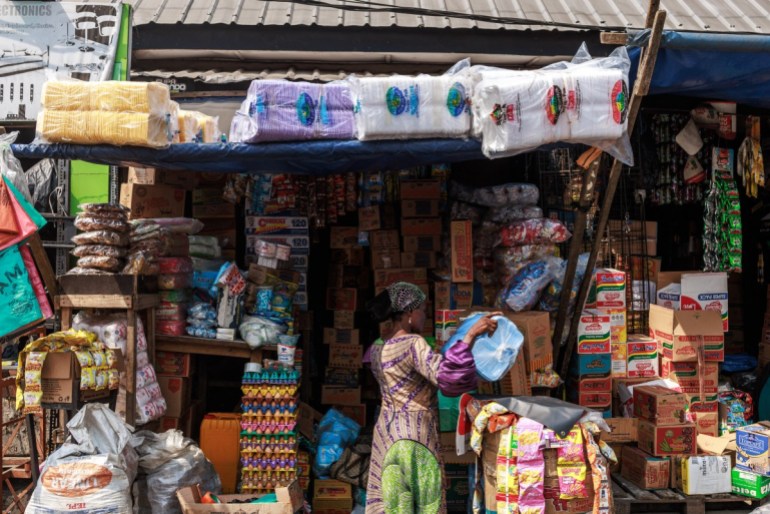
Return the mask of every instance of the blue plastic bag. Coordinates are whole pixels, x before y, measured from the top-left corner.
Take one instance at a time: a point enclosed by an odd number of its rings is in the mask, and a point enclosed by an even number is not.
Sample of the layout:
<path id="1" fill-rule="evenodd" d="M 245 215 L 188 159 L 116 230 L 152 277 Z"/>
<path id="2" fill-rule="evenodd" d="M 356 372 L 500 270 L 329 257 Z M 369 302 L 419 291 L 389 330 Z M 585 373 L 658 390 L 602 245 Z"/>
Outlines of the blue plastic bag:
<path id="1" fill-rule="evenodd" d="M 345 416 L 332 407 L 324 416 L 319 424 L 316 434 L 317 438 L 317 451 L 313 467 L 316 477 L 324 479 L 329 477 L 329 469 L 342 455 L 346 448 L 355 442 L 358 437 L 361 427 L 353 420 Z"/>

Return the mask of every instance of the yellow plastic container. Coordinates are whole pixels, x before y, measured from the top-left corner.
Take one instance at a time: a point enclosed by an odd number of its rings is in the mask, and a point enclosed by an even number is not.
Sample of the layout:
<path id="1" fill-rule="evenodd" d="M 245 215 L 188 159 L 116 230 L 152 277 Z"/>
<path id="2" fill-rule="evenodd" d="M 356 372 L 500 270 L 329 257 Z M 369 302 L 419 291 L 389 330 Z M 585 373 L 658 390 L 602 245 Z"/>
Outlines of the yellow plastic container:
<path id="1" fill-rule="evenodd" d="M 241 415 L 230 413 L 209 413 L 204 416 L 201 426 L 200 435 L 200 446 L 207 458 L 211 461 L 220 477 L 223 494 L 236 493 L 240 457 L 240 425 Z"/>

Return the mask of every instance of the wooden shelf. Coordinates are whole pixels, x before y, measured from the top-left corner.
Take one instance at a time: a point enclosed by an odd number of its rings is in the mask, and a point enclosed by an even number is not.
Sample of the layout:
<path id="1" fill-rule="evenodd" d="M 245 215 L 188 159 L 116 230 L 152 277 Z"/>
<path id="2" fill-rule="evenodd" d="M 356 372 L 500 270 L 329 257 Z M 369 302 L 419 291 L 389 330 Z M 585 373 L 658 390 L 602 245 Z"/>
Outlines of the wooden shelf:
<path id="1" fill-rule="evenodd" d="M 142 310 L 155 307 L 159 304 L 159 296 L 152 294 L 126 295 L 79 295 L 60 295 L 55 298 L 56 308 L 63 308 L 102 309 L 125 309 Z"/>
<path id="2" fill-rule="evenodd" d="M 246 359 L 258 359 L 262 351 L 275 351 L 276 347 L 273 345 L 262 346 L 252 350 L 247 343 L 241 340 L 229 341 L 194 337 L 190 336 L 173 336 L 156 334 L 156 351 L 164 351 L 202 355 L 219 356 Z"/>

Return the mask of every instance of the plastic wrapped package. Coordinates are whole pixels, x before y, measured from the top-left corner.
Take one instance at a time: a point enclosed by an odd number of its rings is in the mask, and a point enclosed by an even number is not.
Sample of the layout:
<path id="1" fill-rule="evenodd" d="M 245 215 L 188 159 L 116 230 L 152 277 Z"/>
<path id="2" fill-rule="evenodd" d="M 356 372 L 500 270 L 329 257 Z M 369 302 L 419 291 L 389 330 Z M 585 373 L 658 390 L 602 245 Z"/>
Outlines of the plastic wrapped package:
<path id="1" fill-rule="evenodd" d="M 554 279 L 548 286 L 544 292 L 540 301 L 539 306 L 540 310 L 551 312 L 558 312 L 567 266 L 567 261 L 562 259 L 556 271 Z M 576 270 L 571 289 L 569 304 L 569 312 L 573 309 L 587 266 L 589 254 L 585 253 L 579 255 Z"/>
<path id="2" fill-rule="evenodd" d="M 130 427 L 105 405 L 98 403 L 91 403 L 84 406 L 67 424 L 70 434 L 66 442 L 46 459 L 37 485 L 34 489 L 25 511 L 31 514 L 45 514 L 69 512 L 64 506 L 77 504 L 80 512 L 100 512 L 116 514 L 132 514 L 131 485 L 136 477 L 138 460 Z"/>
<path id="3" fill-rule="evenodd" d="M 491 382 L 495 382 L 501 379 L 511 368 L 515 362 L 522 345 L 524 337 L 513 322 L 502 316 L 497 316 L 493 318 L 498 324 L 497 328 L 493 334 L 484 334 L 477 337 L 472 348 L 472 352 L 478 376 L 484 380 Z M 464 322 L 474 324 L 478 317 L 473 322 L 469 319 Z"/>
<path id="4" fill-rule="evenodd" d="M 197 219 L 177 217 L 179 218 L 153 218 L 152 221 L 158 224 L 166 230 L 173 233 L 196 234 L 204 228 L 204 224 Z"/>
<path id="5" fill-rule="evenodd" d="M 30 204 L 34 203 L 29 191 L 28 175 L 24 171 L 19 160 L 15 156 L 10 145 L 14 143 L 18 135 L 18 131 L 5 134 L 0 134 L 0 174 L 12 184 L 15 188 Z"/>
<path id="6" fill-rule="evenodd" d="M 97 269 L 108 272 L 118 272 L 122 267 L 122 259 L 115 257 L 103 256 L 87 255 L 78 259 L 77 264 L 78 268 L 84 268 Z"/>
<path id="7" fill-rule="evenodd" d="M 177 126 L 179 131 L 178 136 L 180 143 L 190 143 L 195 142 L 197 131 L 197 119 L 191 111 L 187 111 L 180 108 L 177 111 Z"/>
<path id="8" fill-rule="evenodd" d="M 157 275 L 160 271 L 160 267 L 151 253 L 140 251 L 132 251 L 128 256 L 124 267 L 122 273 L 126 274 L 141 275 Z"/>
<path id="9" fill-rule="evenodd" d="M 153 513 L 183 514 L 176 496 L 177 489 L 199 484 L 201 490 L 217 494 L 221 493 L 221 482 L 213 465 L 206 457 L 202 451 L 191 439 L 185 438 L 179 430 L 169 430 L 159 434 L 147 431 L 139 431 L 134 438 L 141 441 L 136 448 L 139 458 L 139 469 L 146 474 L 147 497 Z"/>
<path id="10" fill-rule="evenodd" d="M 230 141 L 249 143 L 276 141 L 291 141 L 317 139 L 352 139 L 355 135 L 354 109 L 350 87 L 344 82 L 334 82 L 319 84 L 281 80 L 254 80 L 250 85 L 246 98 L 232 120 L 230 135 Z"/>
<path id="11" fill-rule="evenodd" d="M 65 143 L 89 145 L 104 144 L 120 146 L 129 146 L 163 148 L 169 145 L 171 139 L 169 134 L 167 117 L 141 113 L 97 111 L 62 111 L 42 110 L 38 116 L 36 129 L 39 139 L 49 143 Z"/>
<path id="12" fill-rule="evenodd" d="M 313 470 L 318 478 L 324 479 L 329 477 L 329 471 L 331 467 L 342 455 L 345 449 L 356 441 L 360 432 L 361 428 L 355 421 L 347 417 L 332 407 L 327 412 L 320 421 L 316 432 L 317 440 L 317 451 L 313 465 Z"/>
<path id="13" fill-rule="evenodd" d="M 538 301 L 542 292 L 552 280 L 560 264 L 560 259 L 552 257 L 532 262 L 523 267 L 505 289 L 501 290 L 500 303 L 515 312 L 530 310 Z"/>
<path id="14" fill-rule="evenodd" d="M 165 274 L 192 273 L 193 269 L 191 259 L 184 257 L 164 257 L 158 259 L 159 269 L 160 267 L 160 273 Z"/>
<path id="15" fill-rule="evenodd" d="M 169 101 L 168 122 L 168 126 L 169 132 L 171 136 L 171 143 L 176 144 L 180 143 L 180 136 L 179 113 L 180 107 L 178 103 L 174 101 Z"/>
<path id="16" fill-rule="evenodd" d="M 92 268 L 84 268 L 77 266 L 67 271 L 66 275 L 76 275 L 80 276 L 85 275 L 107 275 L 113 273 L 108 271 Z"/>
<path id="17" fill-rule="evenodd" d="M 187 325 L 185 329 L 188 336 L 194 337 L 210 339 L 216 339 L 217 333 L 216 328 L 210 327 L 201 326 Z"/>
<path id="18" fill-rule="evenodd" d="M 165 290 L 159 291 L 159 295 L 160 301 L 164 302 L 175 303 L 186 303 L 192 300 L 192 295 L 190 291 L 185 289 L 180 289 L 176 290 Z"/>
<path id="19" fill-rule="evenodd" d="M 79 205 L 80 211 L 97 217 L 101 216 L 121 218 L 125 220 L 128 214 L 129 209 L 123 205 L 111 203 L 84 203 Z"/>
<path id="20" fill-rule="evenodd" d="M 187 234 L 167 232 L 164 228 L 159 233 L 158 239 L 160 243 L 160 256 L 177 257 L 189 257 L 189 244 Z"/>
<path id="21" fill-rule="evenodd" d="M 547 218 L 538 218 L 513 222 L 500 230 L 500 234 L 498 246 L 507 247 L 522 245 L 545 244 L 557 244 L 566 242 L 571 236 L 565 225 L 560 221 Z"/>
<path id="22" fill-rule="evenodd" d="M 186 320 L 178 320 L 174 321 L 168 320 L 157 320 L 156 323 L 156 330 L 159 334 L 175 336 L 180 336 L 185 335 L 186 324 Z"/>
<path id="23" fill-rule="evenodd" d="M 100 245 L 78 245 L 73 249 L 72 254 L 77 257 L 94 256 L 101 256 L 119 258 L 126 256 L 126 249 L 118 246 Z"/>
<path id="24" fill-rule="evenodd" d="M 451 196 L 463 202 L 495 208 L 496 207 L 504 207 L 512 205 L 521 206 L 536 206 L 539 200 L 539 190 L 536 185 L 527 183 L 509 183 L 492 186 L 475 188 L 466 186 L 456 182 L 451 182 L 450 191 Z"/>
<path id="25" fill-rule="evenodd" d="M 493 250 L 499 238 L 500 226 L 496 224 L 485 221 L 473 231 L 473 241 L 474 257 L 488 257 Z"/>
<path id="26" fill-rule="evenodd" d="M 162 274 L 158 276 L 158 288 L 162 290 L 187 289 L 191 287 L 192 281 L 191 274 L 187 273 L 181 274 Z"/>
<path id="27" fill-rule="evenodd" d="M 494 257 L 496 270 L 500 273 L 505 273 L 528 261 L 539 259 L 549 256 L 557 256 L 559 252 L 557 245 L 545 245 L 527 245 L 515 246 L 507 248 L 497 248 L 494 253 Z"/>
<path id="28" fill-rule="evenodd" d="M 174 303 L 160 302 L 160 303 L 156 310 L 156 319 L 168 321 L 180 321 L 186 319 L 187 313 L 187 304 L 181 303 Z"/>
<path id="29" fill-rule="evenodd" d="M 84 232 L 73 236 L 72 241 L 75 245 L 99 245 L 122 246 L 128 246 L 128 236 L 123 232 L 118 232 L 110 230 L 97 230 L 95 231 Z"/>
<path id="30" fill-rule="evenodd" d="M 48 81 L 43 86 L 41 102 L 41 107 L 46 110 L 61 111 L 108 111 L 112 113 L 131 112 L 153 114 L 164 118 L 170 111 L 170 91 L 168 86 L 159 82 L 140 82 L 118 81 L 93 82 L 75 81 Z"/>
<path id="31" fill-rule="evenodd" d="M 579 143 L 599 147 L 628 165 L 633 165 L 633 154 L 627 130 L 628 80 L 630 61 L 625 47 L 620 47 L 606 58 L 586 60 L 577 64 L 565 64 L 561 68 L 552 66 L 548 69 L 521 72 L 486 79 L 475 85 L 472 103 L 475 118 L 478 122 L 482 137 L 482 151 L 490 158 L 514 155 L 533 150 L 542 145 L 559 142 Z"/>
<path id="32" fill-rule="evenodd" d="M 359 140 L 398 139 L 442 137 L 464 138 L 470 136 L 471 122 L 469 98 L 471 84 L 465 73 L 448 73 L 442 76 L 433 76 L 422 74 L 415 76 L 396 75 L 385 77 L 354 77 L 349 79 L 354 100 L 357 135 Z"/>
<path id="33" fill-rule="evenodd" d="M 244 341 L 252 348 L 257 348 L 264 345 L 276 342 L 279 335 L 286 332 L 286 327 L 265 318 L 254 316 L 246 316 L 239 327 L 239 331 Z"/>
<path id="34" fill-rule="evenodd" d="M 124 233 L 129 231 L 129 226 L 125 219 L 118 219 L 100 216 L 95 214 L 81 213 L 76 216 L 74 224 L 77 229 L 85 232 L 104 231 L 108 231 Z"/>
<path id="35" fill-rule="evenodd" d="M 196 120 L 196 142 L 201 143 L 219 143 L 223 132 L 219 131 L 218 121 L 219 121 L 218 117 L 209 116 L 193 110 L 193 115 Z"/>
<path id="36" fill-rule="evenodd" d="M 451 220 L 470 220 L 474 226 L 480 224 L 484 214 L 483 209 L 471 204 L 460 202 L 453 202 L 451 210 Z"/>
<path id="37" fill-rule="evenodd" d="M 490 209 L 483 220 L 500 224 L 507 224 L 514 221 L 539 218 L 543 218 L 543 212 L 541 208 L 536 206 L 529 206 L 509 205 Z"/>
<path id="38" fill-rule="evenodd" d="M 204 259 L 196 257 L 191 257 L 191 259 L 194 271 L 218 271 L 223 265 L 225 263 L 219 260 L 214 260 Z"/>

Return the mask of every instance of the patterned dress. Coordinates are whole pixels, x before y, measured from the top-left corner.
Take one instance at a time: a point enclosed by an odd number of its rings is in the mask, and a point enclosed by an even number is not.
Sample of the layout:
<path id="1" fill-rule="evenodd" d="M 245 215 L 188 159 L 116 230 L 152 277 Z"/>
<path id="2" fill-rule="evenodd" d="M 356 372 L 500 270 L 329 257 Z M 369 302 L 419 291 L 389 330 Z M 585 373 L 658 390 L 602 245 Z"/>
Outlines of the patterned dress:
<path id="1" fill-rule="evenodd" d="M 440 514 L 446 512 L 443 482 L 443 472 L 438 435 L 437 388 L 449 396 L 457 396 L 476 387 L 475 367 L 469 345 L 459 342 L 452 346 L 443 357 L 432 350 L 426 341 L 420 335 L 406 335 L 374 344 L 371 350 L 371 368 L 380 386 L 382 398 L 381 410 L 375 428 L 367 493 L 366 514 Z"/>

